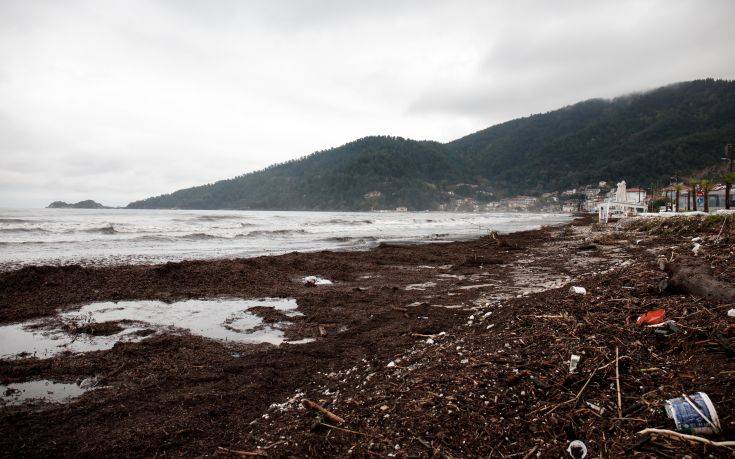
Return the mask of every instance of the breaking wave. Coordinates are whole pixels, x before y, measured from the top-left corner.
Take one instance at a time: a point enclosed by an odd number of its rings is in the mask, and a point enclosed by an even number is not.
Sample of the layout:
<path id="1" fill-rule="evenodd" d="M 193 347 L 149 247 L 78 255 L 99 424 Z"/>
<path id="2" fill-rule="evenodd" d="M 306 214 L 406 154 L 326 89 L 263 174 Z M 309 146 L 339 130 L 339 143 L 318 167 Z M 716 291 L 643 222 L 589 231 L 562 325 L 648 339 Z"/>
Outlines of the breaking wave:
<path id="1" fill-rule="evenodd" d="M 0 224 L 4 223 L 8 224 L 29 223 L 36 223 L 39 221 L 37 220 L 30 220 L 14 218 L 0 218 Z"/>
<path id="2" fill-rule="evenodd" d="M 119 233 L 112 224 L 103 227 L 91 228 L 80 230 L 73 230 L 70 232 L 76 232 L 96 234 L 105 234 L 110 235 Z"/>
<path id="3" fill-rule="evenodd" d="M 206 233 L 193 233 L 185 235 L 176 237 L 179 239 L 192 240 L 202 240 L 223 239 L 231 239 L 231 238 L 220 236 L 213 235 Z"/>
<path id="4" fill-rule="evenodd" d="M 0 233 L 48 233 L 49 231 L 45 229 L 41 228 L 0 228 Z"/>
<path id="5" fill-rule="evenodd" d="M 321 241 L 328 242 L 334 242 L 341 243 L 352 242 L 356 244 L 366 244 L 366 243 L 378 241 L 379 239 L 378 237 L 368 236 L 357 237 L 341 236 L 335 236 L 333 237 L 329 237 L 321 239 Z"/>
<path id="6" fill-rule="evenodd" d="M 335 219 L 313 222 L 306 223 L 306 225 L 311 226 L 334 225 L 349 225 L 354 226 L 372 224 L 375 222 L 369 219 L 359 220 L 351 220 L 335 218 Z"/>
<path id="7" fill-rule="evenodd" d="M 276 236 L 281 236 L 295 234 L 308 234 L 307 230 L 299 229 L 280 229 L 276 230 L 259 230 L 253 231 L 243 234 L 237 237 L 243 237 Z"/>

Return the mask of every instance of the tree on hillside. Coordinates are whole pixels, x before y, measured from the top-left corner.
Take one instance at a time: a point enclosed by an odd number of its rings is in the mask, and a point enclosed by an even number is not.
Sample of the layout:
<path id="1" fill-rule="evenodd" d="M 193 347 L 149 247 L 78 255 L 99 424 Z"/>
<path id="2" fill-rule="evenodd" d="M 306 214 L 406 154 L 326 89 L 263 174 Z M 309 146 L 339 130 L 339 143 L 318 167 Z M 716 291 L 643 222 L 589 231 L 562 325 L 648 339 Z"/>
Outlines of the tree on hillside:
<path id="1" fill-rule="evenodd" d="M 729 172 L 723 176 L 723 180 L 725 183 L 725 208 L 730 210 L 730 196 L 733 182 L 735 184 L 735 172 Z"/>
<path id="2" fill-rule="evenodd" d="M 703 192 L 704 196 L 704 212 L 709 212 L 709 202 L 708 197 L 713 185 L 712 181 L 707 179 L 703 179 L 699 181 L 700 188 Z"/>
<path id="3" fill-rule="evenodd" d="M 691 199 L 692 204 L 691 208 L 693 211 L 697 211 L 697 204 L 696 200 L 697 188 L 699 181 L 700 180 L 692 178 L 688 180 L 688 181 L 691 191 Z"/>

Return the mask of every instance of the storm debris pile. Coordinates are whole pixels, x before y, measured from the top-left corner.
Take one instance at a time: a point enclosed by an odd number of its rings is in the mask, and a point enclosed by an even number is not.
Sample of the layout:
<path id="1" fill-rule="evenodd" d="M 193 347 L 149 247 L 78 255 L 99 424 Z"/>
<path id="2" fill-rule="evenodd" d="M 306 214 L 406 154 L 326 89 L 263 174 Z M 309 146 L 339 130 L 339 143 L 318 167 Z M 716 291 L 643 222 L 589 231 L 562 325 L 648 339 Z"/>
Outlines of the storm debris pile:
<path id="1" fill-rule="evenodd" d="M 326 373 L 319 383 L 300 388 L 304 395 L 347 421 L 340 430 L 324 427 L 318 415 L 303 410 L 296 398 L 253 423 L 247 444 L 249 451 L 270 446 L 269 454 L 324 456 L 352 454 L 359 455 L 453 457 L 526 454 L 562 457 L 573 440 L 583 441 L 592 456 L 617 456 L 638 453 L 661 456 L 734 454 L 731 446 L 713 445 L 677 437 L 655 430 L 640 434 L 644 428 L 674 429 L 674 422 L 665 415 L 665 400 L 700 391 L 708 394 L 719 414 L 722 432 L 706 437 L 711 442 L 735 440 L 735 363 L 733 349 L 735 322 L 726 315 L 732 304 L 659 288 L 667 277 L 652 257 L 584 280 L 587 295 L 573 294 L 568 286 L 541 293 L 500 301 L 468 311 L 465 324 L 435 334 L 417 336 L 412 348 L 387 360 L 365 359 L 348 370 Z M 665 318 L 649 324 L 636 324 L 637 318 L 652 310 L 665 311 Z M 731 256 L 730 252 L 714 251 L 718 246 L 704 243 L 708 259 Z M 674 249 L 673 261 L 686 255 L 687 240 Z M 570 371 L 570 359 L 577 360 Z"/>
<path id="2" fill-rule="evenodd" d="M 663 456 L 731 455 L 730 446 L 707 444 L 662 433 L 676 427 L 663 411 L 666 400 L 700 392 L 707 394 L 719 413 L 720 433 L 703 435 L 711 443 L 735 439 L 733 412 L 733 304 L 694 292 L 672 281 L 666 265 L 691 265 L 727 286 L 733 286 L 733 233 L 728 225 L 694 226 L 665 234 L 615 226 L 597 227 L 579 219 L 568 226 L 453 243 L 418 246 L 385 245 L 366 252 L 295 253 L 250 259 L 107 268 L 35 267 L 0 274 L 0 320 L 3 324 L 44 317 L 94 301 L 157 299 L 167 302 L 214 296 L 295 298 L 299 315 L 283 332 L 291 340 L 314 340 L 296 345 L 244 344 L 164 331 L 102 351 L 0 361 L 0 383 L 8 385 L 44 379 L 70 384 L 94 377 L 96 389 L 64 404 L 19 405 L 0 409 L 0 449 L 8 455 L 79 456 L 136 455 L 211 455 L 320 457 L 327 456 L 470 456 L 557 457 L 586 450 L 589 457 L 643 454 Z M 285 320 L 280 310 L 258 307 L 248 311 L 267 323 Z M 310 274 L 336 281 L 332 285 L 310 286 L 297 281 Z M 105 331 L 102 323 L 72 331 L 81 337 Z M 571 286 L 584 288 L 585 294 L 570 293 Z"/>

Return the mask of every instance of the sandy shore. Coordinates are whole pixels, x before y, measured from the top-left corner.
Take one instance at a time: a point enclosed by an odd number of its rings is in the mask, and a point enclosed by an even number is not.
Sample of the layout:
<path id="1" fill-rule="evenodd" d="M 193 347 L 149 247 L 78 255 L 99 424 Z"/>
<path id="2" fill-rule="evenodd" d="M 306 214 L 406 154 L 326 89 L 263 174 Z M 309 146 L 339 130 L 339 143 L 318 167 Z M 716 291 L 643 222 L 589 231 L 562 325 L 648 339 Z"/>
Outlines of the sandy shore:
<path id="1" fill-rule="evenodd" d="M 692 236 L 704 238 L 696 261 L 707 265 L 717 280 L 732 285 L 733 229 L 699 223 L 679 226 L 667 232 L 657 227 L 600 230 L 580 219 L 570 225 L 461 242 L 410 246 L 383 245 L 368 252 L 293 253 L 274 257 L 103 268 L 33 267 L 0 274 L 0 324 L 40 318 L 90 302 L 144 299 L 172 300 L 219 297 L 295 297 L 301 314 L 285 332 L 290 339 L 315 338 L 307 344 L 255 345 L 224 343 L 186 334 L 158 333 L 136 343 L 119 343 L 108 351 L 0 361 L 0 382 L 7 384 L 43 378 L 65 383 L 95 377 L 99 387 L 68 403 L 0 407 L 0 450 L 4 456 L 104 456 L 199 455 L 255 453 L 270 456 L 429 456 L 526 455 L 561 456 L 572 438 L 584 440 L 593 456 L 618 456 L 636 451 L 657 455 L 722 455 L 722 449 L 635 434 L 645 427 L 674 428 L 663 412 L 665 399 L 704 390 L 716 405 L 724 432 L 715 438 L 735 438 L 735 369 L 732 352 L 735 321 L 727 318 L 728 302 L 671 290 L 656 259 L 691 256 Z M 671 334 L 635 327 L 635 318 L 646 310 L 664 308 L 678 326 Z M 343 425 L 301 407 L 303 397 L 315 401 L 344 419 Z M 299 279 L 314 274 L 334 281 L 334 285 L 306 286 Z M 570 354 L 582 355 L 578 370 L 569 373 Z M 615 366 L 619 372 L 622 406 L 618 414 Z M 585 286 L 588 295 L 571 295 L 569 285 Z"/>

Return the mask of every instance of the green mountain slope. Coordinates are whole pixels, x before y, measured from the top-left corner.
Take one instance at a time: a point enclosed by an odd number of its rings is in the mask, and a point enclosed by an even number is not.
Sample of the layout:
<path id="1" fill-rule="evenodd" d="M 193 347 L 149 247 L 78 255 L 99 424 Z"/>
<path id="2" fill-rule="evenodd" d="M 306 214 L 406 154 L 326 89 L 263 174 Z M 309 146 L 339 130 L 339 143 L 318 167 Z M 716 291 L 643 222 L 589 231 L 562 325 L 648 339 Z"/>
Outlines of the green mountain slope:
<path id="1" fill-rule="evenodd" d="M 548 113 L 511 121 L 476 133 L 447 144 L 481 176 L 500 186 L 516 191 L 530 192 L 570 187 L 606 179 L 625 179 L 630 183 L 648 184 L 656 180 L 666 180 L 676 174 L 683 175 L 719 163 L 725 142 L 735 140 L 735 82 L 708 80 L 699 80 L 669 86 L 642 94 L 622 97 L 611 100 L 591 100 Z"/>
<path id="2" fill-rule="evenodd" d="M 607 100 L 590 100 L 557 110 L 500 124 L 445 144 L 392 137 L 367 137 L 333 149 L 314 153 L 306 157 L 233 178 L 131 203 L 131 208 L 357 210 L 403 206 L 413 209 L 431 209 L 457 194 L 460 182 L 471 185 L 469 195 L 476 198 L 488 197 L 488 192 L 505 195 L 555 190 L 605 180 L 627 179 L 628 183 L 647 185 L 654 180 L 667 180 L 675 174 L 684 175 L 720 163 L 723 143 L 735 140 L 735 82 L 709 79 L 677 84 L 644 93 Z"/>
<path id="3" fill-rule="evenodd" d="M 391 137 L 367 137 L 333 149 L 314 153 L 304 158 L 272 166 L 262 170 L 212 184 L 180 190 L 173 193 L 132 203 L 127 207 L 140 208 L 239 209 L 290 209 L 295 210 L 368 209 L 398 202 L 412 208 L 431 208 L 435 203 L 435 182 L 460 180 L 465 171 L 456 167 L 444 146 L 435 142 L 423 142 Z M 380 190 L 381 196 L 367 200 L 365 194 Z"/>

